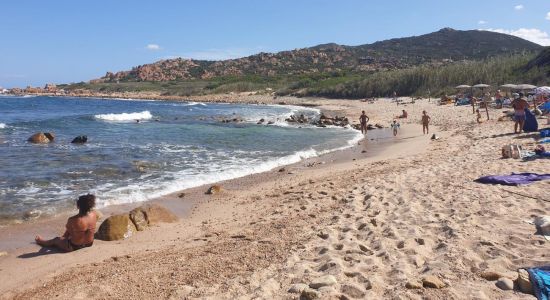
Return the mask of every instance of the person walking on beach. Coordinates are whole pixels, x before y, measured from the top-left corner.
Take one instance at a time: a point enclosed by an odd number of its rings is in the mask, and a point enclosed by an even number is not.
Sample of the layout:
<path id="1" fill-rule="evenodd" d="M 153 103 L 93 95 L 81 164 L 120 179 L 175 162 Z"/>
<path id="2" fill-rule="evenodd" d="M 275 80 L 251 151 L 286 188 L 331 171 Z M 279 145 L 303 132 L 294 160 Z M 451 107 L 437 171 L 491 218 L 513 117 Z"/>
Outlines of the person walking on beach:
<path id="1" fill-rule="evenodd" d="M 364 110 L 363 110 L 361 115 L 359 119 L 360 121 L 360 125 L 362 134 L 366 134 L 367 132 L 367 124 L 370 119 L 369 118 L 366 114 Z"/>
<path id="2" fill-rule="evenodd" d="M 432 119 L 428 116 L 426 111 L 424 109 L 422 117 L 423 133 L 424 134 L 429 134 L 429 124 L 431 120 Z"/>
<path id="3" fill-rule="evenodd" d="M 39 234 L 35 238 L 35 242 L 42 247 L 53 247 L 65 252 L 70 252 L 92 246 L 94 238 L 96 222 L 98 221 L 98 215 L 93 210 L 96 198 L 93 194 L 88 194 L 79 197 L 76 203 L 79 213 L 76 215 L 69 218 L 66 225 L 66 232 L 60 237 L 56 237 L 50 240 L 44 240 Z"/>
<path id="4" fill-rule="evenodd" d="M 400 126 L 400 125 L 395 119 L 391 125 L 390 125 L 393 131 L 393 135 L 396 136 L 397 134 L 398 129 Z"/>
<path id="5" fill-rule="evenodd" d="M 526 110 L 529 106 L 528 102 L 524 99 L 524 95 L 523 93 L 519 93 L 518 97 L 513 100 L 511 104 L 514 109 L 514 122 L 515 120 L 514 129 L 514 133 L 521 133 L 523 129 L 525 123 L 526 117 L 525 108 Z"/>

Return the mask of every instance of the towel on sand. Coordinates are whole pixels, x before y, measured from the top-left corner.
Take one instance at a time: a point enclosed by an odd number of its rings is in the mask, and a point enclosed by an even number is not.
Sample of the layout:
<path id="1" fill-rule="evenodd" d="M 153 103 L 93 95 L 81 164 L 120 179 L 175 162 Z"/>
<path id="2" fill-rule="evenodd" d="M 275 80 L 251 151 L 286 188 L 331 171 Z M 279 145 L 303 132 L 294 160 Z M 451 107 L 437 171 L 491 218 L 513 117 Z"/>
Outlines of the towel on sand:
<path id="1" fill-rule="evenodd" d="M 513 173 L 510 175 L 496 175 L 484 176 L 477 179 L 475 181 L 480 183 L 489 184 L 497 184 L 515 186 L 524 184 L 528 184 L 532 183 L 536 181 L 546 180 L 550 179 L 550 174 L 523 173 Z"/>
<path id="2" fill-rule="evenodd" d="M 533 289 L 538 300 L 550 300 L 550 266 L 544 266 L 540 267 L 531 268 L 527 269 L 530 276 L 530 280 L 533 284 Z"/>

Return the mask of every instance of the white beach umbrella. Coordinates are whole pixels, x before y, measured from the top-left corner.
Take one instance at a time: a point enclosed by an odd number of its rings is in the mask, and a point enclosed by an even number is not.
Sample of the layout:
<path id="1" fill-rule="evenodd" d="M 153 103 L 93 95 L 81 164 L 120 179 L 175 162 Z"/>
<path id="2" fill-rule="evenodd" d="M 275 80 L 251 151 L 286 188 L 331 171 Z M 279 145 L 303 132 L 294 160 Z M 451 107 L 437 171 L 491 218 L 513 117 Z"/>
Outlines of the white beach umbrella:
<path id="1" fill-rule="evenodd" d="M 538 87 L 534 89 L 535 94 L 538 95 L 550 95 L 550 87 L 548 86 L 541 86 L 543 87 Z"/>
<path id="2" fill-rule="evenodd" d="M 515 87 L 519 90 L 524 90 L 522 91 L 528 90 L 532 90 L 536 88 L 536 86 L 529 84 L 519 84 Z"/>
<path id="3" fill-rule="evenodd" d="M 502 88 L 514 89 L 517 89 L 517 85 L 515 84 L 506 84 L 499 86 Z"/>
<path id="4" fill-rule="evenodd" d="M 461 85 L 454 87 L 457 89 L 464 89 L 471 88 L 471 86 L 467 85 Z"/>

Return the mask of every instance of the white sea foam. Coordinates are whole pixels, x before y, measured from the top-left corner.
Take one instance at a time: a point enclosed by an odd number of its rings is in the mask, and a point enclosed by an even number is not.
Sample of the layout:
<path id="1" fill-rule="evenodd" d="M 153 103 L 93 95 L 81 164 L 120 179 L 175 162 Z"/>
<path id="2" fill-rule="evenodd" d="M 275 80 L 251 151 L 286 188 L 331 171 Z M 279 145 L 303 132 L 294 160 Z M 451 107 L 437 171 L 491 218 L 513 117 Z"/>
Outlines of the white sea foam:
<path id="1" fill-rule="evenodd" d="M 0 123 L 0 129 L 3 129 L 7 127 L 7 125 L 3 123 Z"/>
<path id="2" fill-rule="evenodd" d="M 259 159 L 234 159 L 231 165 L 217 166 L 213 164 L 205 170 L 201 172 L 193 168 L 182 171 L 169 173 L 159 178 L 147 182 L 143 182 L 113 189 L 108 188 L 107 185 L 97 187 L 96 193 L 103 196 L 98 200 L 98 205 L 105 206 L 125 203 L 146 201 L 185 189 L 246 176 L 269 171 L 282 166 L 297 163 L 303 160 L 319 156 L 328 153 L 349 148 L 357 144 L 363 137 L 361 133 L 352 129 L 343 129 L 358 132 L 344 146 L 337 148 L 318 151 L 312 148 L 294 153 L 286 156 L 265 161 L 259 161 Z"/>
<path id="3" fill-rule="evenodd" d="M 153 118 L 152 114 L 148 111 L 145 111 L 141 112 L 130 113 L 110 114 L 100 114 L 93 116 L 96 118 L 101 120 L 112 121 L 125 121 L 146 120 L 151 119 Z"/>

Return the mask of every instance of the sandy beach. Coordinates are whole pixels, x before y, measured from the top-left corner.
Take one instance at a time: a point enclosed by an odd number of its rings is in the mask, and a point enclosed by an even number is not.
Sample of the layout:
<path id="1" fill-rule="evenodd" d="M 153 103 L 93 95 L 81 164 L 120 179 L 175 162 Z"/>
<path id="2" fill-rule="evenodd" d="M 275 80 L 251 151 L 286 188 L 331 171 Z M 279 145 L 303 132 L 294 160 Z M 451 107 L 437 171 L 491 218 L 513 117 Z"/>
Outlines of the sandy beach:
<path id="1" fill-rule="evenodd" d="M 484 271 L 515 279 L 518 268 L 547 264 L 549 260 L 550 244 L 529 222 L 535 217 L 550 214 L 549 180 L 519 187 L 483 185 L 473 181 L 480 176 L 509 174 L 513 172 L 549 173 L 550 160 L 527 161 L 501 158 L 501 147 L 506 144 L 522 144 L 525 150 L 534 148 L 533 134 L 514 135 L 512 121 L 497 121 L 503 110 L 489 110 L 491 120 L 477 125 L 470 106 L 440 106 L 426 99 L 399 106 L 387 100 L 368 103 L 355 100 L 337 100 L 247 95 L 221 95 L 188 99 L 194 101 L 279 104 L 315 106 L 332 115 L 345 115 L 356 123 L 362 109 L 366 111 L 371 123 L 389 124 L 405 108 L 410 118 L 399 120 L 401 124 L 397 137 L 373 141 L 374 130 L 355 147 L 310 159 L 279 169 L 222 182 L 223 193 L 205 196 L 206 186 L 185 190 L 185 196 L 180 198 L 180 192 L 155 200 L 175 212 L 180 218 L 179 223 L 158 225 L 124 240 L 112 242 L 96 241 L 93 247 L 66 254 L 38 252 L 40 248 L 32 243 L 32 233 L 39 229 L 41 234 L 62 234 L 65 216 L 0 229 L 0 239 L 6 251 L 0 258 L 0 299 L 298 299 L 306 285 L 321 286 L 309 289 L 309 296 L 328 299 L 535 299 L 532 295 L 502 290 L 481 275 Z M 430 135 L 423 135 L 420 120 L 423 109 L 432 117 Z M 432 275 L 441 283 L 441 288 L 422 288 L 421 280 Z M 105 217 L 132 207 L 127 205 L 103 210 Z M 430 141 L 431 133 L 436 133 L 439 139 Z"/>

